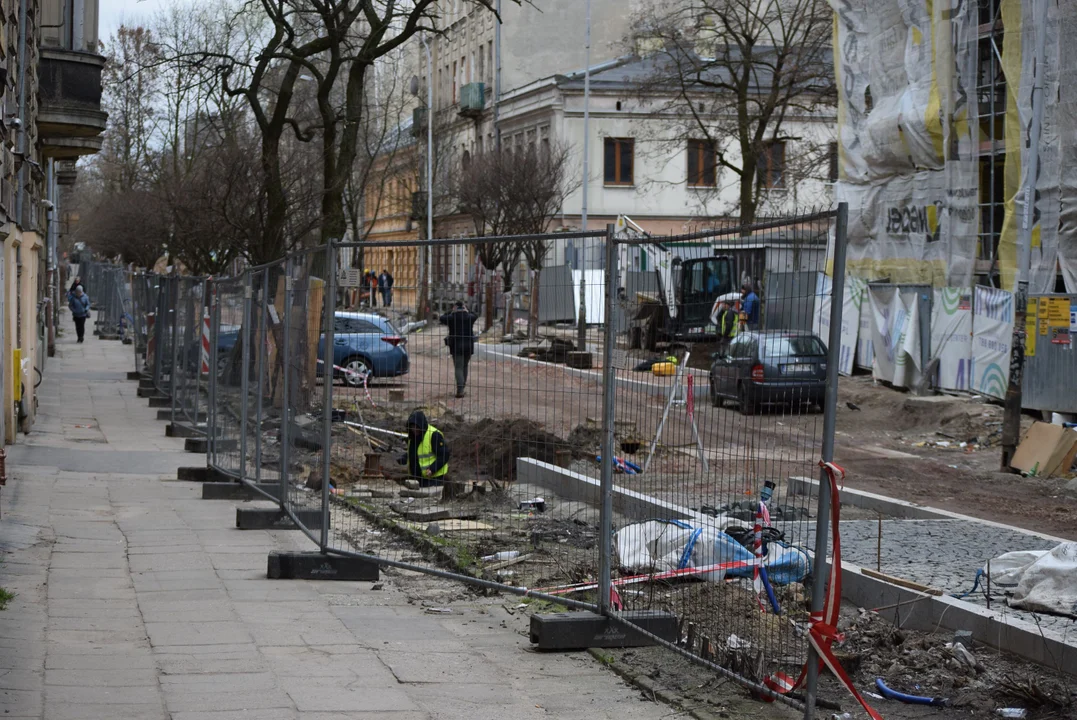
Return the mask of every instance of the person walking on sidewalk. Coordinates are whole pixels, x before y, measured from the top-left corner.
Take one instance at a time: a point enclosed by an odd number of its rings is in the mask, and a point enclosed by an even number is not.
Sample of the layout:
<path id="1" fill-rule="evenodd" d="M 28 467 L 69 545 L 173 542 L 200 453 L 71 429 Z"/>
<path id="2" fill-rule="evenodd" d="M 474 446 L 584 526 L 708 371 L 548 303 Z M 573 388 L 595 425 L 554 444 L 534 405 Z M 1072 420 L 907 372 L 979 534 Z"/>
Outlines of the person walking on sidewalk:
<path id="1" fill-rule="evenodd" d="M 378 287 L 381 294 L 383 307 L 391 307 L 392 303 L 392 291 L 394 279 L 387 269 L 383 268 L 382 272 L 378 277 Z"/>
<path id="2" fill-rule="evenodd" d="M 75 325 L 78 343 L 84 343 L 85 324 L 90 312 L 90 301 L 88 296 L 84 291 L 82 286 L 79 285 L 74 288 L 69 300 L 69 305 Z"/>
<path id="3" fill-rule="evenodd" d="M 448 335 L 445 340 L 454 363 L 457 399 L 463 397 L 468 375 L 468 366 L 475 347 L 475 339 L 473 329 L 473 325 L 476 319 L 476 315 L 467 310 L 462 301 L 457 301 L 453 310 L 440 316 L 440 323 L 448 327 Z"/>
<path id="4" fill-rule="evenodd" d="M 397 458 L 398 464 L 407 466 L 409 475 L 419 481 L 420 487 L 430 487 L 442 485 L 449 470 L 448 463 L 450 455 L 448 445 L 444 436 L 437 428 L 431 425 L 423 412 L 417 409 L 409 417 L 406 424 L 407 438 L 407 449 L 405 454 Z"/>

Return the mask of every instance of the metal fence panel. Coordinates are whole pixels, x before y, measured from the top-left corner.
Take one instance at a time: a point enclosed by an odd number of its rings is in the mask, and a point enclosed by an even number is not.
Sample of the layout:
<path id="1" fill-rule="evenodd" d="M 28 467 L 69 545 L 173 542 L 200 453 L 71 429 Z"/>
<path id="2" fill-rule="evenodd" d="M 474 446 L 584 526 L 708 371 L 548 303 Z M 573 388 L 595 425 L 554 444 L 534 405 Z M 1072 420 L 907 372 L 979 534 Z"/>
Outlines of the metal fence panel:
<path id="1" fill-rule="evenodd" d="M 1048 295 L 1031 295 L 1029 301 L 1025 361 L 1022 379 L 1022 404 L 1024 408 L 1053 412 L 1077 413 L 1077 384 L 1074 380 L 1077 363 L 1077 295 L 1052 294 Z"/>
<path id="2" fill-rule="evenodd" d="M 319 517 L 322 511 L 325 393 L 319 391 L 318 378 L 325 373 L 324 367 L 317 362 L 319 346 L 324 345 L 324 306 L 327 301 L 327 254 L 324 248 L 292 254 L 289 258 L 285 276 L 285 298 L 283 322 L 283 377 L 282 394 L 285 399 L 281 424 L 283 434 L 281 467 L 288 480 L 283 499 L 285 509 L 301 529 L 324 548 L 320 528 L 325 519 Z"/>
<path id="3" fill-rule="evenodd" d="M 727 297 L 731 311 L 740 299 L 740 277 L 761 274 L 759 268 L 740 267 L 741 247 L 747 243 L 757 248 L 780 242 L 791 229 L 824 239 L 835 217 L 827 215 L 762 223 L 757 227 L 720 226 L 710 233 L 692 233 L 692 240 L 709 243 L 710 249 L 680 265 L 678 319 L 667 319 L 661 356 L 672 354 L 678 362 L 662 369 L 667 375 L 632 373 L 643 356 L 630 354 L 606 373 L 606 386 L 614 384 L 612 446 L 624 449 L 626 436 L 616 423 L 630 423 L 644 442 L 639 454 L 642 473 L 637 477 L 615 474 L 610 491 L 614 505 L 641 496 L 649 499 L 646 513 L 634 518 L 614 517 L 613 538 L 614 554 L 610 598 L 601 589 L 599 599 L 624 624 L 642 629 L 638 614 L 672 613 L 685 629 L 675 645 L 680 651 L 721 668 L 721 672 L 758 691 L 775 671 L 796 677 L 807 660 L 809 612 L 802 584 L 810 574 L 817 518 L 813 498 L 796 497 L 785 489 L 789 476 L 814 476 L 823 449 L 827 366 L 837 364 L 837 348 L 828 353 L 824 340 L 811 334 L 816 274 L 825 270 L 827 257 L 815 253 L 817 265 L 803 270 L 812 283 L 784 282 L 782 275 L 768 274 L 766 305 L 757 325 L 742 315 L 734 339 L 723 339 L 712 321 L 716 298 Z M 635 295 L 625 296 L 629 317 L 646 310 Z M 629 346 L 627 339 L 617 338 L 617 346 Z"/>
<path id="4" fill-rule="evenodd" d="M 210 282 L 209 464 L 245 482 L 279 482 L 281 507 L 323 552 L 355 556 L 604 613 L 620 624 L 639 627 L 637 612 L 673 612 L 685 631 L 665 646 L 756 689 L 774 671 L 796 675 L 808 658 L 806 581 L 813 558 L 808 548 L 818 536 L 825 556 L 826 526 L 809 497 L 786 494 L 786 477 L 811 474 L 832 444 L 834 385 L 825 372 L 838 364 L 811 334 L 769 326 L 768 316 L 794 327 L 810 326 L 815 292 L 773 292 L 760 327 L 741 325 L 736 339 L 719 338 L 711 316 L 720 296 L 734 297 L 742 275 L 740 245 L 750 241 L 754 252 L 790 230 L 825 238 L 836 214 L 824 213 L 746 227 L 726 226 L 688 236 L 646 240 L 612 236 L 614 231 L 448 241 L 338 244 L 291 253 L 280 263 Z M 619 246 L 700 240 L 713 250 L 679 265 L 676 313 L 659 306 L 658 353 L 631 348 L 639 324 L 658 316 L 626 287 L 650 287 L 655 279 L 618 269 Z M 588 278 L 589 317 L 610 319 L 609 324 L 577 327 L 541 323 L 542 296 L 576 298 L 572 273 L 516 270 L 531 257 L 536 268 L 571 253 L 605 259 Z M 397 286 L 390 304 L 377 286 L 360 289 L 350 273 L 363 258 L 375 268 L 383 257 L 435 260 Z M 174 280 L 158 313 L 174 316 L 156 330 L 162 339 L 187 324 Z M 495 249 L 506 266 L 472 272 Z"/>
<path id="5" fill-rule="evenodd" d="M 202 396 L 203 354 L 202 350 L 203 312 L 205 287 L 203 278 L 182 277 L 177 279 L 177 303 L 175 311 L 175 371 L 172 378 L 173 423 L 181 422 L 197 431 L 204 430 L 204 419 L 205 401 Z"/>
<path id="6" fill-rule="evenodd" d="M 174 276 L 160 277 L 161 286 L 158 298 L 158 307 L 155 326 L 155 362 L 154 383 L 157 390 L 164 395 L 171 397 L 172 391 L 172 375 L 174 360 L 176 318 L 175 313 L 178 289 L 178 278 Z"/>
<path id="7" fill-rule="evenodd" d="M 211 386 L 209 395 L 208 462 L 210 466 L 237 479 L 242 477 L 245 464 L 241 444 L 246 404 L 241 390 L 243 367 L 241 362 L 245 276 L 235 278 L 214 279 L 209 281 L 211 304 Z"/>

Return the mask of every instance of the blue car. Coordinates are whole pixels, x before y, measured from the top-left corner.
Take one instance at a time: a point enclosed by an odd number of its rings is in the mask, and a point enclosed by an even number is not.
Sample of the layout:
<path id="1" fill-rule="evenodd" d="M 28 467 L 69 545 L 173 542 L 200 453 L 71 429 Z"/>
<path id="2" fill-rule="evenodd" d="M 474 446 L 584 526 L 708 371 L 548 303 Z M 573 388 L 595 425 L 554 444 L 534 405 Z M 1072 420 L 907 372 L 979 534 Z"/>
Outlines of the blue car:
<path id="1" fill-rule="evenodd" d="M 390 321 L 377 314 L 339 311 L 335 314 L 333 355 L 334 377 L 344 379 L 345 384 L 355 387 L 362 386 L 364 374 L 373 377 L 394 377 L 406 374 L 409 370 L 410 362 L 406 347 L 407 340 L 395 328 Z M 325 335 L 319 339 L 318 359 L 322 361 L 325 357 Z M 319 362 L 318 374 L 322 374 L 323 363 Z"/>
<path id="2" fill-rule="evenodd" d="M 410 361 L 406 348 L 407 341 L 388 320 L 375 313 L 342 312 L 335 313 L 333 360 L 334 369 L 333 378 L 344 378 L 345 384 L 354 387 L 362 387 L 364 376 L 375 377 L 394 377 L 406 374 L 410 368 Z M 217 340 L 218 372 L 222 372 L 227 365 L 229 355 L 237 343 L 239 329 L 234 327 L 222 328 Z M 319 338 L 317 375 L 322 377 L 325 354 L 325 334 Z"/>

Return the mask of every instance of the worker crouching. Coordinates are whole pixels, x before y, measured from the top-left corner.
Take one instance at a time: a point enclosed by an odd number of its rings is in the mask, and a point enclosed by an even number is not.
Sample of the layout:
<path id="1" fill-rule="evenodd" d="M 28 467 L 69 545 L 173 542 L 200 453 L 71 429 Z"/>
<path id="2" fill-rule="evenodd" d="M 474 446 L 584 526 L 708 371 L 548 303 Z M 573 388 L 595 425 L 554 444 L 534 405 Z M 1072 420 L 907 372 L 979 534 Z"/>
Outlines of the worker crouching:
<path id="1" fill-rule="evenodd" d="M 408 438 L 406 454 L 398 458 L 398 464 L 407 465 L 409 475 L 419 481 L 420 487 L 440 486 L 445 482 L 449 469 L 448 464 L 450 453 L 444 435 L 430 423 L 422 411 L 415 411 L 408 418 L 406 428 Z"/>

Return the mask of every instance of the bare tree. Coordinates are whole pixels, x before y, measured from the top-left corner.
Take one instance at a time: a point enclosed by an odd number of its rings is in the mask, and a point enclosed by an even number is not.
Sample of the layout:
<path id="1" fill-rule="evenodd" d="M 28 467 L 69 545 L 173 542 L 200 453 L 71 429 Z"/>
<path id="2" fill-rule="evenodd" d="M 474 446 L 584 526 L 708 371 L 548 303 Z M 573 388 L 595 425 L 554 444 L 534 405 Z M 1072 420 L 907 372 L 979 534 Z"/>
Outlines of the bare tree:
<path id="1" fill-rule="evenodd" d="M 504 273 L 504 291 L 507 295 L 506 332 L 511 331 L 512 285 L 512 272 L 522 257 L 527 262 L 530 278 L 529 333 L 533 338 L 537 331 L 538 297 L 539 280 L 549 249 L 548 239 L 533 236 L 547 233 L 552 221 L 560 211 L 566 196 L 578 187 L 578 180 L 569 174 L 570 150 L 567 146 L 556 144 L 546 148 L 533 148 L 513 154 L 506 152 L 489 152 L 474 159 L 462 174 L 458 193 L 460 209 L 471 216 L 479 236 L 532 236 L 526 239 L 494 241 L 479 244 L 478 253 L 484 267 L 491 271 L 500 265 Z"/>
<path id="2" fill-rule="evenodd" d="M 742 223 L 751 223 L 771 190 L 787 185 L 786 176 L 791 170 L 808 175 L 825 166 L 827 155 L 816 138 L 795 135 L 821 113 L 830 114 L 837 103 L 831 55 L 832 11 L 826 0 L 665 0 L 648 7 L 635 20 L 632 40 L 636 48 L 646 51 L 649 71 L 638 87 L 642 102 L 655 104 L 657 111 L 680 122 L 676 130 L 655 144 L 665 154 L 669 142 L 689 149 L 687 182 L 714 198 L 718 193 L 722 176 L 731 176 L 737 187 L 738 206 L 710 214 L 737 213 Z M 800 149 L 792 159 L 785 152 L 793 143 Z"/>
<path id="3" fill-rule="evenodd" d="M 302 142 L 319 142 L 321 168 L 320 233 L 322 240 L 343 237 L 347 229 L 346 189 L 360 151 L 360 131 L 365 112 L 367 73 L 375 62 L 398 48 L 417 32 L 438 30 L 438 0 L 323 0 L 312 4 L 304 0 L 252 0 L 233 13 L 237 18 L 256 9 L 268 24 L 254 51 L 244 55 L 211 48 L 177 57 L 181 61 L 216 68 L 226 94 L 246 100 L 261 136 L 261 160 L 266 184 L 268 225 L 261 259 L 273 259 L 286 251 L 287 195 L 281 165 L 281 151 L 286 134 Z M 308 84 L 315 122 L 303 124 L 294 103 Z M 491 0 L 465 0 L 492 9 Z"/>
<path id="4" fill-rule="evenodd" d="M 126 191 L 147 185 L 151 174 L 154 136 L 158 122 L 156 105 L 161 95 L 160 74 L 154 70 L 143 72 L 143 68 L 155 68 L 160 58 L 159 51 L 150 30 L 144 27 L 122 25 L 104 45 L 106 64 L 102 79 L 104 109 L 109 113 L 108 128 L 101 152 L 94 160 L 101 168 L 100 178 L 110 187 L 118 191 Z"/>

